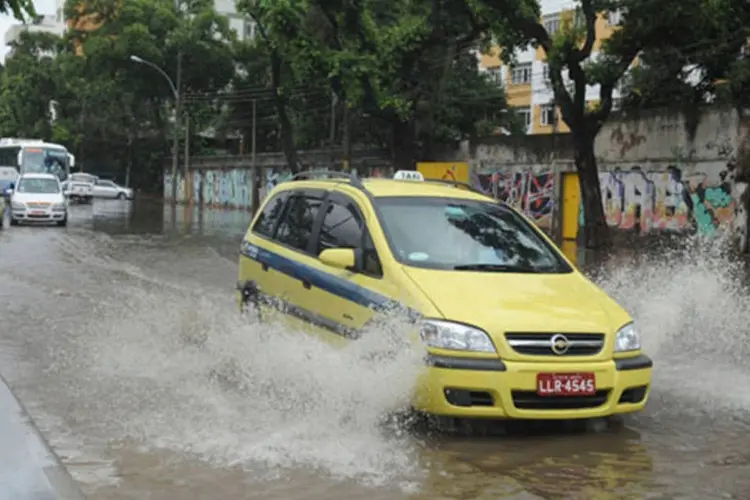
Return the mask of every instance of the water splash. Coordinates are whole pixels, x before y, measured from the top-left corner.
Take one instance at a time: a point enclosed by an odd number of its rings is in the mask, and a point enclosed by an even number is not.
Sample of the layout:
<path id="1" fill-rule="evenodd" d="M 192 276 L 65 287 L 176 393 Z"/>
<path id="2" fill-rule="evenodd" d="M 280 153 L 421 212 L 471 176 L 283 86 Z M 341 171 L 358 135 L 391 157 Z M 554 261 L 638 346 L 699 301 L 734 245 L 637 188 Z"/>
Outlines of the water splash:
<path id="1" fill-rule="evenodd" d="M 387 318 L 358 341 L 337 349 L 309 335 L 273 324 L 263 324 L 239 318 L 231 296 L 197 296 L 170 291 L 170 296 L 134 290 L 120 290 L 121 304 L 81 329 L 78 356 L 73 360 L 61 358 L 54 370 L 83 369 L 97 384 L 87 384 L 85 395 L 73 388 L 86 406 L 81 418 L 99 417 L 88 423 L 110 439 L 136 439 L 152 447 L 190 452 L 221 465 L 240 465 L 257 471 L 262 466 L 267 472 L 296 467 L 316 469 L 326 474 L 377 483 L 418 473 L 412 447 L 404 434 L 384 432 L 381 423 L 387 412 L 407 407 L 413 383 L 421 367 L 421 350 L 405 342 L 407 324 L 398 317 Z"/>
<path id="2" fill-rule="evenodd" d="M 656 360 L 653 388 L 661 395 L 673 398 L 679 394 L 682 409 L 695 413 L 712 413 L 719 409 L 750 409 L 750 394 L 746 391 L 726 391 L 728 383 L 750 384 L 750 375 L 745 362 L 750 352 L 750 295 L 743 280 L 746 272 L 743 260 L 732 253 L 727 239 L 696 236 L 679 241 L 678 245 L 670 247 L 664 246 L 655 251 L 615 259 L 593 273 L 593 280 L 628 310 L 634 318 L 642 335 L 645 351 Z M 650 405 L 650 410 L 659 412 L 659 400 Z"/>

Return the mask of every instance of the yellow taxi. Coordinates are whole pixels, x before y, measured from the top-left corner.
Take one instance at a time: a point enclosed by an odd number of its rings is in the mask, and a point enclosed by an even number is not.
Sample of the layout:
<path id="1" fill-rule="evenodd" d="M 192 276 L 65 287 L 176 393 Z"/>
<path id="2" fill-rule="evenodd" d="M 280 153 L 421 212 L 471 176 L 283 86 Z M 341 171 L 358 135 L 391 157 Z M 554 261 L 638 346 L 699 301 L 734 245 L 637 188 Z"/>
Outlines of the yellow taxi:
<path id="1" fill-rule="evenodd" d="M 412 404 L 415 410 L 440 416 L 510 419 L 563 419 L 594 418 L 639 411 L 647 404 L 653 361 L 642 352 L 639 333 L 630 315 L 609 296 L 578 271 L 546 235 L 518 211 L 459 182 L 426 180 L 417 172 L 398 171 L 393 179 L 362 179 L 340 172 L 305 172 L 275 187 L 266 197 L 243 239 L 239 264 L 238 301 L 242 309 L 272 302 L 288 317 L 303 321 L 318 333 L 344 341 L 358 338 L 359 332 L 384 308 L 397 304 L 408 309 L 425 349 L 425 370 L 416 382 Z"/>

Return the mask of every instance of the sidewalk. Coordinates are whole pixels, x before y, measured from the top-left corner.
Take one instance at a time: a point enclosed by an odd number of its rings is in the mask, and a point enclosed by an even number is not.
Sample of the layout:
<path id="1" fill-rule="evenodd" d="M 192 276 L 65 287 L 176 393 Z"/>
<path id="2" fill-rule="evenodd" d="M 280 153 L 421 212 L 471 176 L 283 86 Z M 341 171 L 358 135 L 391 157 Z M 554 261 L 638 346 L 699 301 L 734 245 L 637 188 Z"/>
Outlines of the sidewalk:
<path id="1" fill-rule="evenodd" d="M 0 378 L 0 500 L 86 500 L 72 478 L 45 441 L 24 409 L 8 387 L 4 379 Z"/>

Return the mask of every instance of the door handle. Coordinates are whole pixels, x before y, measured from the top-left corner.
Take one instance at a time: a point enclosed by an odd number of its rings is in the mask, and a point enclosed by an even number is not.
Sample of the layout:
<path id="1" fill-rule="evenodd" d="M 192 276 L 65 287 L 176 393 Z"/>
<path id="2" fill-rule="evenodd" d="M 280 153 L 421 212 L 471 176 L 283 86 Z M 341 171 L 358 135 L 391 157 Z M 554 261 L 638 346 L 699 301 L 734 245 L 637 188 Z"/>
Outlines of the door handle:
<path id="1" fill-rule="evenodd" d="M 304 288 L 310 290 L 312 286 L 310 282 L 307 280 L 302 280 L 302 283 Z"/>

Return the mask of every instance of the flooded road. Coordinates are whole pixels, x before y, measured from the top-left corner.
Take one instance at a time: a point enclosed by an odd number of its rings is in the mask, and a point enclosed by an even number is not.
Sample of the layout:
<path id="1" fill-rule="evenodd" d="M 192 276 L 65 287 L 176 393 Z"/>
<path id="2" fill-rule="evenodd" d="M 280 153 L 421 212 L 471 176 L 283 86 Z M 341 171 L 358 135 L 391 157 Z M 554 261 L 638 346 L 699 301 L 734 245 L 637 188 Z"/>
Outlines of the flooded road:
<path id="1" fill-rule="evenodd" d="M 596 280 L 632 312 L 642 331 L 647 352 L 655 358 L 654 388 L 646 412 L 613 423 L 593 422 L 585 426 L 492 426 L 468 432 L 436 433 L 384 424 L 382 416 L 401 405 L 409 393 L 409 378 L 418 370 L 418 357 L 407 352 L 384 361 L 375 354 L 388 351 L 400 325 L 388 325 L 388 332 L 337 351 L 292 331 L 239 321 L 233 301 L 237 250 L 249 220 L 248 213 L 175 209 L 142 201 L 132 205 L 115 201 L 75 207 L 68 228 L 13 227 L 0 231 L 0 370 L 89 499 L 169 500 L 224 499 L 680 499 L 749 498 L 750 492 L 750 369 L 750 311 L 747 293 L 739 286 L 735 260 L 696 246 L 639 260 L 621 255 L 597 271 Z"/>

